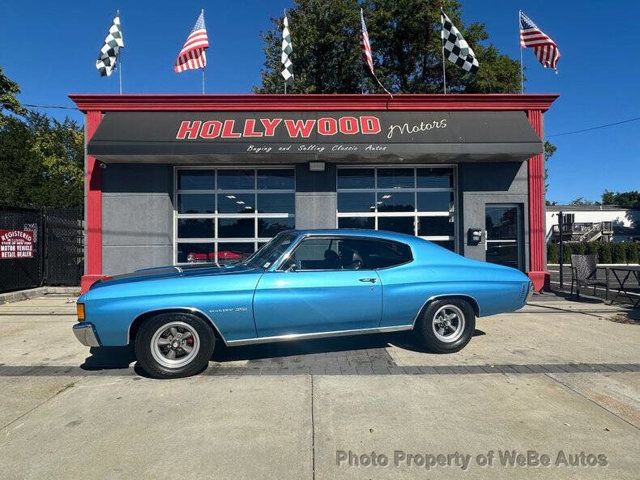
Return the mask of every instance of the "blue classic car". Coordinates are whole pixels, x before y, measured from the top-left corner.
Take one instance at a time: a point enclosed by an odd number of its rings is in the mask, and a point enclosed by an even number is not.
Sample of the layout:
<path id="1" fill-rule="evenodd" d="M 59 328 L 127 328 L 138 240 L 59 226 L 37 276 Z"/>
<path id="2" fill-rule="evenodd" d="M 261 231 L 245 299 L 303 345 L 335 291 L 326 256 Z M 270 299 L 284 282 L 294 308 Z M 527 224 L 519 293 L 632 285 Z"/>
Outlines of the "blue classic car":
<path id="1" fill-rule="evenodd" d="M 390 232 L 363 230 L 303 230 L 282 232 L 241 264 L 224 267 L 202 266 L 174 266 L 146 269 L 100 281 L 78 299 L 78 323 L 72 328 L 80 342 L 90 347 L 134 345 L 138 364 L 153 377 L 168 378 L 192 375 L 206 368 L 217 341 L 229 346 L 346 335 L 413 330 L 417 339 L 432 351 L 442 353 L 459 351 L 470 341 L 474 331 L 476 317 L 514 311 L 522 307 L 533 290 L 528 277 L 518 270 L 468 259 L 420 238 Z"/>

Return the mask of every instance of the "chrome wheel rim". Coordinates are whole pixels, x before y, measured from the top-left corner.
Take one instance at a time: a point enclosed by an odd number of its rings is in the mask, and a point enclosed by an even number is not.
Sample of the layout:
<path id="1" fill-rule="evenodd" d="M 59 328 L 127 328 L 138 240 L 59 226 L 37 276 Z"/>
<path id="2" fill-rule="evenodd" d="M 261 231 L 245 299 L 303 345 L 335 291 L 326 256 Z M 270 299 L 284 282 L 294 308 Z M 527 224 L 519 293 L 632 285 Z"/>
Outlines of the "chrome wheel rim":
<path id="1" fill-rule="evenodd" d="M 463 334 L 465 326 L 465 317 L 461 309 L 454 305 L 444 305 L 437 310 L 433 316 L 432 327 L 434 333 L 437 339 L 445 343 L 451 343 L 457 341 Z"/>
<path id="2" fill-rule="evenodd" d="M 174 321 L 164 325 L 157 330 L 152 337 L 150 346 L 153 358 L 161 365 L 167 368 L 175 369 L 180 368 L 188 364 L 194 359 L 198 352 L 200 347 L 200 340 L 197 332 L 192 326 L 184 322 Z"/>

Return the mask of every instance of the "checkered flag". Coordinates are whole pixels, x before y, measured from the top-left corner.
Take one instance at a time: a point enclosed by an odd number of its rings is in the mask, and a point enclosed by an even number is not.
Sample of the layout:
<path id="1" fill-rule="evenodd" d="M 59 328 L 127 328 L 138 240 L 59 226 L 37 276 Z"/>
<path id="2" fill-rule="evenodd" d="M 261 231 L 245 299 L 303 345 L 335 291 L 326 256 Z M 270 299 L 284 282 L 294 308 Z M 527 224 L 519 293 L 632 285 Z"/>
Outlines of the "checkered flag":
<path id="1" fill-rule="evenodd" d="M 473 51 L 456 27 L 452 23 L 442 9 L 441 16 L 442 28 L 441 35 L 445 57 L 450 61 L 468 72 L 475 73 L 479 67 L 478 61 Z"/>
<path id="2" fill-rule="evenodd" d="M 291 37 L 288 25 L 288 19 L 285 14 L 283 21 L 282 40 L 282 47 L 281 62 L 284 68 L 281 73 L 284 78 L 285 82 L 289 83 L 293 81 L 294 74 L 293 73 L 292 63 L 290 56 L 292 52 L 292 44 Z"/>
<path id="3" fill-rule="evenodd" d="M 119 53 L 120 48 L 124 48 L 124 44 L 123 37 L 120 25 L 120 19 L 118 14 L 114 17 L 112 26 L 110 28 L 104 44 L 100 51 L 99 57 L 96 61 L 96 67 L 101 76 L 110 76 L 115 68 Z"/>

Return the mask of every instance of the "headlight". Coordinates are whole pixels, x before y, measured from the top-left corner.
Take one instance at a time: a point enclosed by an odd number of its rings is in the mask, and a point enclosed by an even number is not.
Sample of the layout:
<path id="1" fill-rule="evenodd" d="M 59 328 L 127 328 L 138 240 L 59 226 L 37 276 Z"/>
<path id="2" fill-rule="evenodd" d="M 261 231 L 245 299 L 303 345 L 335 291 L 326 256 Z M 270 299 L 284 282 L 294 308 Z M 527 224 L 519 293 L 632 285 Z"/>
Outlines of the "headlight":
<path id="1" fill-rule="evenodd" d="M 78 321 L 81 322 L 85 320 L 85 305 L 82 303 L 77 303 L 76 305 Z"/>

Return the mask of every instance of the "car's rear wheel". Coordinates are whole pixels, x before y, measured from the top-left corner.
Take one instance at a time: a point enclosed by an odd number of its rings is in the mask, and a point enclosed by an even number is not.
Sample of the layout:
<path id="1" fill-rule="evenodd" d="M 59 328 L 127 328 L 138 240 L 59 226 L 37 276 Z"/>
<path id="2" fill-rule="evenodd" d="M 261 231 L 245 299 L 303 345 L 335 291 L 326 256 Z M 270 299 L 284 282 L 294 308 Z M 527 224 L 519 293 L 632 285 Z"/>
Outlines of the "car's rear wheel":
<path id="1" fill-rule="evenodd" d="M 206 321 L 195 315 L 184 313 L 167 313 L 157 315 L 145 321 L 140 328 L 135 339 L 135 350 L 137 361 L 144 371 L 154 378 L 177 378 L 193 375 L 205 369 L 212 355 L 215 343 L 215 336 L 211 328 Z"/>
<path id="2" fill-rule="evenodd" d="M 473 308 L 468 301 L 460 298 L 450 298 L 432 301 L 423 309 L 415 326 L 415 332 L 420 342 L 429 350 L 438 353 L 451 353 L 459 351 L 467 345 L 472 338 L 475 328 L 475 316 Z"/>

